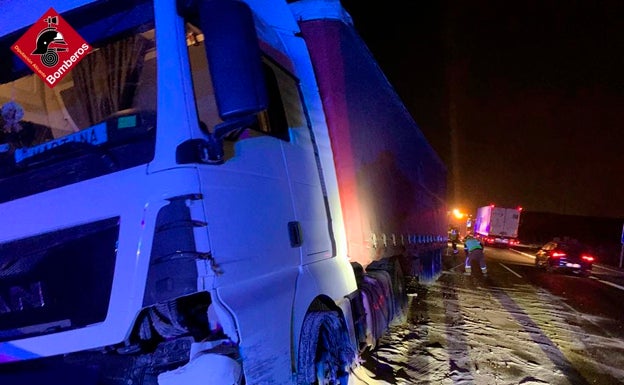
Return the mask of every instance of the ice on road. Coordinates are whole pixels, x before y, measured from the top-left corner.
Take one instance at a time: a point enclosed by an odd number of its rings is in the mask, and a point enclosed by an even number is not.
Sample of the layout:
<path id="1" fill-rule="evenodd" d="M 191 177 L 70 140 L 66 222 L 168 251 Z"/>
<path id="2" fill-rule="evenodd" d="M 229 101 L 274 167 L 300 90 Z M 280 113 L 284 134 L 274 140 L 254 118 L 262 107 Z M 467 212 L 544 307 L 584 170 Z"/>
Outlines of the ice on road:
<path id="1" fill-rule="evenodd" d="M 624 384 L 624 342 L 600 326 L 602 320 L 576 311 L 559 298 L 542 289 L 526 284 L 503 288 L 490 284 L 477 284 L 469 277 L 463 277 L 458 273 L 446 272 L 437 281 L 426 287 L 419 288 L 416 294 L 411 296 L 407 312 L 402 319 L 395 323 L 379 342 L 377 348 L 363 356 L 361 365 L 354 370 L 349 385 L 383 385 L 387 384 L 432 385 L 495 385 L 500 384 L 547 385 Z"/>

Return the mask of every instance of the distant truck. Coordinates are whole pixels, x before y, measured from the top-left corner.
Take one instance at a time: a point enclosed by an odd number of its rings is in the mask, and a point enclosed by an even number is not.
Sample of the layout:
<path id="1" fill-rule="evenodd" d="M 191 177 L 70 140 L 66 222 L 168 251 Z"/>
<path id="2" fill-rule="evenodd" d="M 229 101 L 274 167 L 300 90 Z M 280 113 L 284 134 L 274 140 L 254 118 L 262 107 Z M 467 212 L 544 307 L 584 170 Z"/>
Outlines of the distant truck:
<path id="1" fill-rule="evenodd" d="M 485 245 L 507 247 L 515 245 L 519 243 L 518 238 L 518 231 L 522 207 L 512 208 L 497 207 L 494 205 L 479 207 L 477 210 L 475 222 L 475 232 L 483 241 Z"/>

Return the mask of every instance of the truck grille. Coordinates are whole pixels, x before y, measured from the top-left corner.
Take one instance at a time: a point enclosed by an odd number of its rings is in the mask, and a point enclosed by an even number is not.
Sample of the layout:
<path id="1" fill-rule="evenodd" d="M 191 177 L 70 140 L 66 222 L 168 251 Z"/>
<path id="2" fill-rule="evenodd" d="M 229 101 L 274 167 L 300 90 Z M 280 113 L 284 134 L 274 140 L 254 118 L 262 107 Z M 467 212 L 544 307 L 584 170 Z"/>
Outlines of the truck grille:
<path id="1" fill-rule="evenodd" d="M 119 230 L 119 216 L 103 220 L 5 243 L 0 244 L 0 341 L 4 341 L 38 335 L 49 334 L 65 330 L 78 328 L 104 320 L 107 314 L 115 263 Z"/>

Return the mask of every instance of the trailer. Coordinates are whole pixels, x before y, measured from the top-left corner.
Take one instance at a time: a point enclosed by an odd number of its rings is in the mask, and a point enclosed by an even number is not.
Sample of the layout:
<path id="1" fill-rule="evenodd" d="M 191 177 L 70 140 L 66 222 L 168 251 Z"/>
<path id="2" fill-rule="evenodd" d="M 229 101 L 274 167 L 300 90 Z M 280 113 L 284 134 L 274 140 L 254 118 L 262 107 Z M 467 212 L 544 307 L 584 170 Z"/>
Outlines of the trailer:
<path id="1" fill-rule="evenodd" d="M 514 246 L 518 244 L 518 230 L 520 222 L 520 218 L 522 207 L 512 208 L 497 207 L 494 205 L 478 207 L 475 219 L 475 233 L 480 236 L 485 245 L 504 247 Z"/>
<path id="2" fill-rule="evenodd" d="M 5 219 L 0 232 L 0 383 L 9 385 L 126 384 L 151 385 L 198 384 L 347 384 L 363 350 L 372 349 L 391 324 L 405 317 L 407 282 L 426 284 L 440 276 L 442 251 L 446 248 L 446 169 L 379 68 L 338 0 L 227 0 L 84 0 L 31 2 L 4 1 L 0 29 L 0 216 Z"/>

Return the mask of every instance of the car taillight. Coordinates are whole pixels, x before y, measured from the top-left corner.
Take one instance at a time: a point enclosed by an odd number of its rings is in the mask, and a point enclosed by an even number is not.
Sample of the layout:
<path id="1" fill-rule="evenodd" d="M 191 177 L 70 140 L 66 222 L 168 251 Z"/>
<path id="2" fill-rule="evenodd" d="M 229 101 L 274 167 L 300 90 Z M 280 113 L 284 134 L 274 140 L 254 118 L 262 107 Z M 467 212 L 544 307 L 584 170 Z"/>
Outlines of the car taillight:
<path id="1" fill-rule="evenodd" d="M 581 259 L 587 262 L 594 262 L 594 257 L 590 255 L 582 255 Z"/>
<path id="2" fill-rule="evenodd" d="M 567 255 L 563 252 L 561 251 L 554 251 L 550 253 L 553 258 L 559 258 Z"/>

